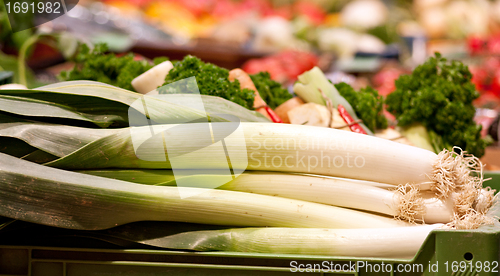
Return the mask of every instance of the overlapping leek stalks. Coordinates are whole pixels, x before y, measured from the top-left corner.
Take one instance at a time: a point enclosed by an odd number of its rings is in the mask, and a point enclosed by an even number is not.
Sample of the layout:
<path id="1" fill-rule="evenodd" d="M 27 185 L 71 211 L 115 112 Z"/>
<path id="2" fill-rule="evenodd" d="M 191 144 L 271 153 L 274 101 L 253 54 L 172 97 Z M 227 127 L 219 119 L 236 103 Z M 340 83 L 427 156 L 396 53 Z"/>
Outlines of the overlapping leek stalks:
<path id="1" fill-rule="evenodd" d="M 211 161 L 215 152 L 207 151 L 191 160 L 187 159 L 180 165 L 181 169 L 207 169 L 211 175 L 189 176 L 198 188 L 173 187 L 179 179 L 172 180 L 170 156 L 178 156 L 197 149 L 183 141 L 187 139 L 196 141 L 202 134 L 202 128 L 195 123 L 179 131 L 176 122 L 196 119 L 204 114 L 181 105 L 190 96 L 173 94 L 172 101 L 155 100 L 147 114 L 161 119 L 162 125 L 155 125 L 155 134 L 174 143 L 175 147 L 159 149 L 144 142 L 152 137 L 149 126 L 125 128 L 130 105 L 140 96 L 110 86 L 87 82 L 70 82 L 42 88 L 38 91 L 27 90 L 5 91 L 0 96 L 0 151 L 14 156 L 0 154 L 0 215 L 33 222 L 73 229 L 103 229 L 138 220 L 164 220 L 238 226 L 269 226 L 281 228 L 257 229 L 231 229 L 201 234 L 216 238 L 225 237 L 224 242 L 206 249 L 311 254 L 311 247 L 324 248 L 321 254 L 360 256 L 388 256 L 400 254 L 413 254 L 431 230 L 442 225 L 401 227 L 411 225 L 401 220 L 417 223 L 448 223 L 452 227 L 463 229 L 473 228 L 488 221 L 486 214 L 494 199 L 492 191 L 482 189 L 483 182 L 480 164 L 475 157 L 444 151 L 438 154 L 374 137 L 325 128 L 264 123 L 267 119 L 216 98 L 205 97 L 205 106 L 213 126 L 228 121 L 227 117 L 212 115 L 219 112 L 234 115 L 246 121 L 238 125 L 244 134 L 231 150 L 237 153 L 231 168 L 248 171 L 217 189 L 199 188 L 220 177 L 213 172 L 228 165 Z M 390 244 L 391 250 L 360 247 L 358 253 L 348 250 L 347 240 L 356 249 L 367 237 L 373 242 L 379 237 L 380 244 Z M 409 235 L 419 236 L 419 241 L 407 247 L 402 242 L 387 241 L 392 236 L 402 241 Z M 179 195 L 183 190 L 200 191 L 196 196 L 181 199 Z M 337 228 L 379 228 L 370 232 L 350 229 L 346 232 Z M 149 161 L 149 156 L 164 157 L 166 161 Z M 185 242 L 200 234 L 186 233 Z M 137 140 L 142 145 L 139 159 L 137 149 Z M 202 167 L 191 167 L 193 163 L 206 165 Z M 96 130 L 96 126 L 113 128 Z M 286 242 L 273 246 L 280 239 Z"/>

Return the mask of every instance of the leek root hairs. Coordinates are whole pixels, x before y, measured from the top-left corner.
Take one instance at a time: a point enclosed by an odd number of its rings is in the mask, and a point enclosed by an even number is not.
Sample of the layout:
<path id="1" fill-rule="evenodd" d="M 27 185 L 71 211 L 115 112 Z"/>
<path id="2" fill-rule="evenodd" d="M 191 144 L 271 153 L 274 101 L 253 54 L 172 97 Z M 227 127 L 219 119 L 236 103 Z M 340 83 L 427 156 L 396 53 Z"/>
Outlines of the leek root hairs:
<path id="1" fill-rule="evenodd" d="M 423 222 L 423 219 L 417 219 L 422 216 L 424 212 L 424 203 L 423 199 L 419 194 L 419 189 L 409 184 L 399 185 L 396 191 L 395 195 L 398 195 L 397 203 L 397 209 L 395 219 L 402 220 L 410 222 L 410 223 Z"/>
<path id="2" fill-rule="evenodd" d="M 486 213 L 492 206 L 495 201 L 496 197 L 495 192 L 497 192 L 489 187 L 480 190 L 478 197 L 474 200 L 473 206 L 476 211 Z"/>
<path id="3" fill-rule="evenodd" d="M 453 192 L 465 189 L 468 190 L 470 186 L 476 188 L 482 188 L 483 181 L 483 174 L 482 172 L 483 166 L 478 158 L 463 151 L 457 147 L 453 147 L 460 153 L 452 152 L 446 149 L 439 153 L 436 163 L 434 165 L 434 170 L 431 179 L 434 183 L 431 187 L 432 191 L 436 192 L 437 196 L 441 198 L 448 198 Z M 478 176 L 471 175 L 476 172 Z"/>
<path id="4" fill-rule="evenodd" d="M 494 224 L 493 223 L 495 219 L 492 217 L 487 215 L 486 213 L 492 206 L 496 198 L 495 191 L 488 187 L 484 189 L 477 189 L 471 186 L 467 190 L 460 192 L 455 199 L 455 210 L 452 222 L 447 225 L 450 227 L 456 229 L 475 229 L 482 225 Z"/>
<path id="5" fill-rule="evenodd" d="M 482 212 L 479 212 L 471 208 L 466 214 L 460 215 L 455 212 L 454 217 L 451 223 L 447 224 L 447 226 L 453 229 L 466 230 L 472 229 L 476 229 L 482 225 L 494 224 L 494 219 L 488 216 Z"/>
<path id="6" fill-rule="evenodd" d="M 468 213 L 469 211 L 474 209 L 473 207 L 474 203 L 479 196 L 480 192 L 481 191 L 471 186 L 467 188 L 463 189 L 459 192 L 454 192 L 453 195 L 454 203 L 455 207 L 455 211 L 454 213 L 460 217 Z"/>

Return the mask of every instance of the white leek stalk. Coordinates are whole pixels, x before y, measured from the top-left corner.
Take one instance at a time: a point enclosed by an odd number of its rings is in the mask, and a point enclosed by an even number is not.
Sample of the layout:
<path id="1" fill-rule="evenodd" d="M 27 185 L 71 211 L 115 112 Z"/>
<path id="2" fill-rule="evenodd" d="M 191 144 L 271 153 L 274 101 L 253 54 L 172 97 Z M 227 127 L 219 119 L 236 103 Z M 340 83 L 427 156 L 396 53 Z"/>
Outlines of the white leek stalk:
<path id="1" fill-rule="evenodd" d="M 349 179 L 316 177 L 290 174 L 278 174 L 274 173 L 262 174 L 256 174 L 249 173 L 240 176 L 219 188 L 220 189 L 239 191 L 290 198 L 367 211 L 379 213 L 410 221 L 422 220 L 428 223 L 447 223 L 451 221 L 453 216 L 453 201 L 447 202 L 431 196 L 424 200 L 421 199 L 418 189 L 414 188 L 407 192 L 405 186 L 390 190 L 377 187 L 376 183 L 365 181 L 357 181 Z"/>
<path id="2" fill-rule="evenodd" d="M 365 180 L 395 185 L 430 183 L 432 190 L 446 196 L 458 186 L 466 182 L 471 171 L 467 166 L 471 162 L 465 162 L 461 155 L 455 155 L 445 150 L 439 155 L 427 150 L 371 136 L 338 130 L 311 126 L 302 126 L 282 124 L 241 123 L 240 127 L 245 135 L 232 140 L 231 161 L 234 169 L 309 173 L 323 175 Z M 194 143 L 185 143 L 186 136 L 193 140 L 203 136 L 203 128 L 192 123 L 190 126 L 174 131 L 172 125 L 155 126 L 158 132 L 164 130 L 164 139 L 173 146 L 168 151 L 174 155 L 192 152 Z M 193 160 L 185 159 L 185 164 L 180 164 L 177 169 L 190 169 L 191 164 L 206 164 L 202 169 L 224 169 L 228 165 L 213 162 L 213 158 L 217 152 L 211 152 L 208 148 L 203 155 L 193 155 Z M 150 135 L 150 127 L 134 129 L 135 134 Z M 158 147 L 147 148 L 147 144 L 144 149 L 146 154 L 158 155 Z M 235 164 L 248 164 L 248 166 L 235 168 Z M 213 123 L 213 125 L 225 123 Z"/>
<path id="3" fill-rule="evenodd" d="M 66 228 L 92 230 L 108 228 L 127 223 L 146 220 L 172 221 L 237 226 L 265 226 L 288 227 L 323 228 L 393 227 L 408 225 L 390 218 L 332 206 L 290 199 L 232 191 L 196 188 L 170 187 L 143 185 L 56 169 L 32 163 L 4 154 L 0 154 L 0 215 L 25 221 Z M 186 198 L 181 198 L 181 194 L 195 194 Z"/>
<path id="4" fill-rule="evenodd" d="M 475 177 L 470 174 L 481 165 L 477 158 L 443 150 L 439 155 L 427 150 L 371 136 L 327 128 L 297 125 L 241 122 L 243 123 L 211 123 L 209 128 L 207 124 L 159 125 L 121 129 L 113 134 L 95 141 L 64 157 L 46 164 L 54 167 L 83 170 L 113 168 L 158 169 L 171 169 L 174 161 L 175 170 L 189 169 L 204 170 L 215 170 L 232 168 L 236 175 L 246 171 L 272 171 L 302 173 L 357 179 L 395 185 L 408 184 L 427 185 L 441 197 L 446 198 L 454 191 L 472 182 L 477 186 L 482 186 L 482 177 Z"/>
<path id="5" fill-rule="evenodd" d="M 453 198 L 443 199 L 436 198 L 433 192 L 420 191 L 414 186 L 402 185 L 396 189 L 391 185 L 373 182 L 341 178 L 271 172 L 246 172 L 220 187 L 217 183 L 225 183 L 226 175 L 207 172 L 204 174 L 183 176 L 183 183 L 191 183 L 192 187 L 207 188 L 236 191 L 288 198 L 379 213 L 412 222 L 421 221 L 428 223 L 447 223 L 452 220 L 455 206 Z M 163 186 L 176 186 L 180 176 L 175 177 L 171 170 L 96 170 L 94 171 L 79 171 L 82 173 L 138 183 Z M 486 194 L 478 205 L 486 211 L 489 207 L 486 202 Z M 460 194 L 454 192 L 455 196 Z"/>
<path id="6" fill-rule="evenodd" d="M 431 231 L 443 226 L 442 224 L 429 225 L 383 229 L 315 229 L 291 228 L 246 228 L 222 230 L 197 231 L 181 233 L 168 237 L 169 244 L 175 244 L 175 248 L 198 250 L 218 250 L 240 252 L 314 255 L 360 257 L 409 258 L 414 257 Z"/>

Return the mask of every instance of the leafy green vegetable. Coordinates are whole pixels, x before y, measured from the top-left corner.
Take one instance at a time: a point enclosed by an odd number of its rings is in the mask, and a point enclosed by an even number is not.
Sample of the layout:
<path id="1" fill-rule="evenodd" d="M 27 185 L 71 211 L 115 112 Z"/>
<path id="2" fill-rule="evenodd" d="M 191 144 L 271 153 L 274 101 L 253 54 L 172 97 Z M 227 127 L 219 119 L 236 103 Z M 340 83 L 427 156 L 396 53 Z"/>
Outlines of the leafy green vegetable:
<path id="1" fill-rule="evenodd" d="M 167 76 L 163 86 L 191 77 L 196 77 L 197 85 L 201 94 L 206 95 L 218 96 L 236 103 L 249 109 L 253 109 L 254 95 L 254 91 L 247 89 L 241 89 L 238 81 L 230 82 L 228 78 L 229 74 L 228 70 L 209 63 L 205 63 L 194 56 L 188 55 L 181 61 L 174 62 L 174 67 Z M 160 94 L 176 94 L 182 88 L 177 85 L 168 85 L 168 87 L 162 87 L 158 90 Z"/>
<path id="2" fill-rule="evenodd" d="M 260 95 L 265 102 L 273 109 L 285 102 L 293 97 L 288 91 L 287 89 L 283 88 L 281 84 L 271 79 L 269 72 L 259 72 L 259 73 L 251 75 L 250 76 Z"/>
<path id="3" fill-rule="evenodd" d="M 386 98 L 387 109 L 396 116 L 399 125 L 404 127 L 415 123 L 419 123 L 426 127 L 436 152 L 446 148 L 451 149 L 454 145 L 478 157 L 482 156 L 488 143 L 481 136 L 481 125 L 476 125 L 473 120 L 475 113 L 475 109 L 471 102 L 480 96 L 471 82 L 472 75 L 467 66 L 457 60 L 449 62 L 437 52 L 436 56 L 429 59 L 423 64 L 416 68 L 411 75 L 403 75 L 396 82 L 396 90 Z"/>
<path id="4" fill-rule="evenodd" d="M 383 104 L 384 100 L 382 96 L 378 94 L 378 91 L 370 87 L 362 88 L 357 92 L 348 84 L 343 82 L 335 85 L 341 96 L 343 96 L 352 106 L 359 117 L 370 130 L 374 131 L 377 129 L 383 129 L 387 128 L 388 124 L 386 117 L 383 114 Z"/>
<path id="5" fill-rule="evenodd" d="M 93 80 L 109 84 L 133 91 L 135 91 L 131 84 L 133 79 L 154 66 L 145 60 L 134 60 L 134 56 L 132 53 L 119 57 L 114 54 L 105 54 L 107 47 L 105 44 L 96 44 L 92 52 L 86 44 L 82 44 L 77 55 L 74 58 L 75 65 L 74 69 L 68 72 L 61 72 L 60 77 L 64 81 L 77 80 Z M 167 58 L 155 59 L 155 65 Z"/>

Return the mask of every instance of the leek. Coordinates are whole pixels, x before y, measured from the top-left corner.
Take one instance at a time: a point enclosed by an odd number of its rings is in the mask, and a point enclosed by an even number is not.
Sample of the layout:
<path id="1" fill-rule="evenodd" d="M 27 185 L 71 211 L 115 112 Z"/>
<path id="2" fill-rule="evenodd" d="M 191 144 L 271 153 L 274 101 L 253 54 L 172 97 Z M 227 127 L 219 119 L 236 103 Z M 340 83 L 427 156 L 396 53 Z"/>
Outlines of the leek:
<path id="1" fill-rule="evenodd" d="M 481 170 L 480 162 L 475 157 L 454 153 L 444 150 L 438 155 L 426 150 L 375 137 L 326 128 L 280 124 L 256 123 L 243 122 L 239 126 L 245 135 L 233 141 L 231 150 L 233 170 L 256 170 L 304 173 L 365 180 L 395 185 L 406 184 L 427 185 L 441 197 L 446 198 L 456 189 L 472 183 L 476 186 L 482 187 L 482 175 L 474 176 L 470 173 Z M 115 168 L 171 169 L 169 155 L 179 156 L 197 151 L 202 143 L 206 124 L 193 123 L 180 125 L 154 125 L 156 135 L 152 136 L 150 127 L 136 127 L 110 130 L 104 138 L 100 136 L 90 142 L 81 142 L 96 130 L 84 128 L 71 128 L 71 134 L 76 139 L 65 139 L 64 143 L 73 143 L 74 151 L 44 165 L 66 169 L 81 170 Z M 206 147 L 204 153 L 191 155 L 177 169 L 227 169 L 227 162 L 221 163 L 213 162 L 213 158 L 218 152 L 219 148 Z M 40 145 L 32 141 L 24 141 L 30 145 L 51 154 L 59 150 L 57 145 L 46 143 Z M 152 138 L 159 138 L 174 145 L 170 151 L 148 142 Z M 54 133 L 68 131 L 63 126 L 52 131 L 46 131 L 45 137 Z M 9 136 L 21 138 L 23 131 L 22 127 L 17 133 Z M 222 128 L 225 123 L 211 123 L 212 127 Z M 36 132 L 43 132 L 43 128 L 38 127 Z M 149 161 L 161 158 L 167 161 Z M 185 143 L 186 136 L 190 139 L 190 143 Z"/>
<path id="2" fill-rule="evenodd" d="M 411 193 L 402 193 L 398 190 L 394 190 L 394 186 L 374 182 L 340 178 L 296 174 L 252 171 L 243 174 L 216 189 L 227 190 L 275 196 L 325 204 L 378 213 L 410 221 L 421 220 L 431 223 L 445 223 L 450 222 L 453 215 L 452 205 L 451 210 L 443 205 L 436 207 L 436 203 L 429 197 L 428 202 L 433 214 L 424 213 L 425 203 L 417 204 L 418 196 Z M 89 170 L 91 171 L 78 171 L 87 174 L 144 184 L 166 186 L 176 186 L 176 180 L 179 176 L 174 177 L 174 173 L 170 170 Z M 189 183 L 193 183 L 195 187 L 217 187 L 213 183 L 224 183 L 225 176 L 214 171 L 199 175 L 184 176 L 184 178 L 190 178 Z M 422 219 L 420 212 L 413 216 L 408 212 L 416 212 L 414 208 L 420 208 L 425 215 Z M 411 204 L 402 204 L 402 200 L 409 201 Z M 380 187 L 393 188 L 388 190 Z"/>
<path id="3" fill-rule="evenodd" d="M 306 173 L 372 181 L 394 185 L 407 184 L 429 184 L 431 190 L 445 198 L 456 188 L 469 181 L 482 185 L 482 178 L 471 177 L 471 172 L 479 165 L 472 157 L 451 153 L 446 150 L 437 155 L 430 151 L 371 136 L 324 128 L 279 124 L 241 123 L 241 127 L 245 135 L 232 149 L 235 156 L 235 164 L 248 164 L 248 167 L 233 167 L 233 169 L 274 171 Z M 196 151 L 196 142 L 184 143 L 186 137 L 195 141 L 204 134 L 199 124 L 190 124 L 190 127 L 185 126 L 179 131 L 172 130 L 178 125 L 157 125 L 156 131 L 176 146 L 169 154 L 165 151 L 159 152 L 157 147 L 145 142 L 152 136 L 149 126 L 118 130 L 113 134 L 89 143 L 71 154 L 46 164 L 50 166 L 68 169 L 139 168 L 150 168 L 159 169 L 171 168 L 170 161 L 147 161 L 137 158 L 130 131 L 141 146 L 141 155 L 146 159 L 171 154 L 180 155 Z M 179 169 L 193 169 L 192 164 L 205 164 L 195 169 L 225 169 L 228 164 L 218 164 L 213 162 L 214 153 L 208 147 L 203 155 L 195 155 L 192 160 L 187 160 Z"/>
<path id="4" fill-rule="evenodd" d="M 414 257 L 432 230 L 440 228 L 441 224 L 407 227 L 400 227 L 385 229 L 317 229 L 287 228 L 245 228 L 221 230 L 192 231 L 176 234 L 161 238 L 141 241 L 140 243 L 171 248 L 202 251 L 220 251 L 291 254 L 360 257 L 382 257 L 387 258 L 410 259 Z"/>
<path id="5" fill-rule="evenodd" d="M 384 228 L 408 225 L 393 219 L 367 213 L 309 202 L 240 192 L 195 188 L 167 187 L 137 184 L 51 168 L 26 161 L 4 154 L 0 154 L 0 216 L 36 223 L 64 228 L 87 230 L 105 229 L 131 222 L 149 220 L 187 222 L 220 225 L 245 226 L 262 226 L 316 228 L 355 228 L 378 227 Z M 181 199 L 180 193 L 193 192 L 197 195 Z"/>
<path id="6" fill-rule="evenodd" d="M 227 114 L 238 117 L 240 121 L 259 122 L 270 122 L 265 117 L 255 111 L 251 111 L 230 101 L 217 97 L 201 95 L 190 95 L 182 94 L 162 95 L 161 99 L 140 94 L 98 82 L 86 81 L 69 81 L 50 85 L 31 90 L 26 89 L 12 90 L 1 90 L 0 95 L 0 111 L 48 122 L 55 118 L 74 121 L 64 121 L 77 126 L 88 126 L 82 123 L 90 122 L 100 127 L 129 127 L 129 110 L 140 112 L 136 115 L 146 116 L 143 109 L 136 109 L 135 103 L 143 97 L 147 97 L 148 105 L 148 115 L 154 117 L 157 123 L 176 123 L 193 121 L 200 118 L 209 116 L 212 121 L 228 121 L 226 117 L 220 117 L 216 114 Z M 193 97 L 201 97 L 205 110 L 199 110 L 189 107 L 188 102 L 192 101 Z"/>
<path id="7" fill-rule="evenodd" d="M 417 221 L 428 223 L 450 223 L 453 219 L 457 202 L 456 197 L 460 197 L 462 193 L 455 193 L 448 199 L 437 198 L 434 193 L 427 191 L 419 191 L 414 187 L 401 186 L 398 190 L 394 186 L 380 183 L 341 178 L 286 173 L 253 171 L 244 173 L 216 189 L 227 190 L 276 196 L 343 207 L 378 213 L 413 222 Z M 175 176 L 171 170 L 91 170 L 78 172 L 97 176 L 144 184 L 164 186 L 176 186 L 176 180 L 180 176 Z M 213 183 L 219 183 L 226 177 L 222 174 L 212 171 L 199 175 L 185 176 L 194 187 L 216 187 Z M 485 212 L 489 209 L 494 199 L 490 191 L 483 190 L 479 195 L 473 195 L 472 199 L 465 201 L 471 204 L 465 208 L 466 211 L 472 208 L 478 211 Z M 471 205 L 477 200 L 476 206 Z"/>

